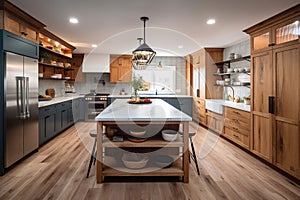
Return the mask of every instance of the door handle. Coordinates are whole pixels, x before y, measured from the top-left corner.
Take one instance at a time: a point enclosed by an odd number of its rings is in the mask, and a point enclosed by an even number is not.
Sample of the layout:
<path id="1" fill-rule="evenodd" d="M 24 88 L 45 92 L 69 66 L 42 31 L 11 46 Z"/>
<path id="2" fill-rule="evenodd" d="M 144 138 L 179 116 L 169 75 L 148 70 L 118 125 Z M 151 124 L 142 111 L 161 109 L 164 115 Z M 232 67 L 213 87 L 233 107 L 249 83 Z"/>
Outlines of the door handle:
<path id="1" fill-rule="evenodd" d="M 16 76 L 17 92 L 17 108 L 18 112 L 17 114 L 17 118 L 21 119 L 25 119 L 26 118 L 26 114 L 25 99 L 25 87 L 24 89 L 25 84 L 24 77 L 22 76 L 18 76 L 17 78 Z"/>
<path id="2" fill-rule="evenodd" d="M 274 107 L 275 101 L 274 103 L 275 97 L 273 96 L 269 96 L 268 99 L 268 105 L 269 113 L 274 114 L 275 114 Z"/>
<path id="3" fill-rule="evenodd" d="M 24 96 L 25 104 L 25 118 L 29 118 L 30 117 L 29 104 L 29 77 L 24 77 L 25 89 L 25 98 Z"/>

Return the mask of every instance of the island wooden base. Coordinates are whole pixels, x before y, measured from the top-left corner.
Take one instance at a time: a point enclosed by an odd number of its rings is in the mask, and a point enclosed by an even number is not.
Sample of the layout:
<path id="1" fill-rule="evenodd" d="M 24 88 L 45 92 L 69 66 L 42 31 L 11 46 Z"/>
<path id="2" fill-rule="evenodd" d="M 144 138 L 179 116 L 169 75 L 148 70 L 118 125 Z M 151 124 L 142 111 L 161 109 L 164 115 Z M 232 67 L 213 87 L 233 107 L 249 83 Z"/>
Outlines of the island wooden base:
<path id="1" fill-rule="evenodd" d="M 183 123 L 183 136 L 181 141 L 177 141 L 173 143 L 169 143 L 162 140 L 150 140 L 143 143 L 134 143 L 127 141 L 116 143 L 115 148 L 126 147 L 130 148 L 134 147 L 138 148 L 149 147 L 154 147 L 154 148 L 167 146 L 172 147 L 176 147 L 181 148 L 183 152 L 182 157 L 174 162 L 171 167 L 167 168 L 159 168 L 155 166 L 147 166 L 141 169 L 130 169 L 122 167 L 116 167 L 112 168 L 104 165 L 103 162 L 103 148 L 110 147 L 111 149 L 112 145 L 107 140 L 103 140 L 102 129 L 103 125 L 114 125 L 122 123 L 125 124 L 144 124 L 148 122 L 111 122 L 98 122 L 97 127 L 97 176 L 97 183 L 99 184 L 103 182 L 103 177 L 106 176 L 164 176 L 168 177 L 173 176 L 178 176 L 183 177 L 183 182 L 188 184 L 189 180 L 189 163 L 188 158 L 189 154 L 188 147 L 188 142 L 189 122 L 173 122 L 175 121 L 167 122 L 154 122 L 160 124 L 176 124 Z"/>

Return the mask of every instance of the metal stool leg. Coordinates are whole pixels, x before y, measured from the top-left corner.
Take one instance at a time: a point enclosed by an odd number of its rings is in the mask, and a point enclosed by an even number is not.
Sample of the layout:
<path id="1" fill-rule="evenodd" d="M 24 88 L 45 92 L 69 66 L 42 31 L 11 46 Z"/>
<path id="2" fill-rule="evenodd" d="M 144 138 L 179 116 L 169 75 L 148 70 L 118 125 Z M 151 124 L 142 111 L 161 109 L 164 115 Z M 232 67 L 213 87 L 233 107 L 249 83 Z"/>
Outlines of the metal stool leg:
<path id="1" fill-rule="evenodd" d="M 94 159 L 94 163 L 93 164 L 95 165 L 97 158 L 96 160 L 97 152 L 96 150 L 95 152 Z"/>
<path id="2" fill-rule="evenodd" d="M 192 149 L 193 157 L 195 159 L 193 159 L 195 163 L 198 175 L 200 175 L 200 173 L 199 169 L 196 155 L 193 143 L 192 138 L 191 136 L 190 139 Z"/>
<path id="3" fill-rule="evenodd" d="M 89 164 L 87 175 L 86 177 L 88 178 L 89 176 L 90 171 L 92 163 L 93 163 L 95 151 L 96 145 L 96 140 L 95 138 L 92 151 Z"/>

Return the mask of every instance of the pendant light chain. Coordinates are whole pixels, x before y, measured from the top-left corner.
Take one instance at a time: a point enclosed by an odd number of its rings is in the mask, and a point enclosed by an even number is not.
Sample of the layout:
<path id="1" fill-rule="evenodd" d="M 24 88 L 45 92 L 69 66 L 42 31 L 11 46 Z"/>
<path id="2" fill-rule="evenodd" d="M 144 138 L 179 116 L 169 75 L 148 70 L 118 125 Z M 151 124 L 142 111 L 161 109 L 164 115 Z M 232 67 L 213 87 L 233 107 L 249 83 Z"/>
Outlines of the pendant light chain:
<path id="1" fill-rule="evenodd" d="M 146 19 L 144 17 L 143 21 L 144 19 L 144 37 L 143 42 L 146 43 L 146 40 L 145 37 L 146 39 L 145 35 L 145 31 L 146 23 Z"/>

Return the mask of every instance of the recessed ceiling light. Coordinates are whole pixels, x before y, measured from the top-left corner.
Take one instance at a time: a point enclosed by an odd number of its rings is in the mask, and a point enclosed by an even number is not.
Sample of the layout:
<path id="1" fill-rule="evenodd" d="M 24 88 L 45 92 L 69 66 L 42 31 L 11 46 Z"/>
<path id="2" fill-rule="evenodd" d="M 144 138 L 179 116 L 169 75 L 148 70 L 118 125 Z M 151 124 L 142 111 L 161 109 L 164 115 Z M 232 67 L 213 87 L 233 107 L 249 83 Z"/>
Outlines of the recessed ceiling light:
<path id="1" fill-rule="evenodd" d="M 180 49 L 184 48 L 183 47 L 183 45 L 178 45 L 177 47 Z"/>
<path id="2" fill-rule="evenodd" d="M 216 20 L 214 19 L 208 19 L 206 23 L 209 25 L 215 24 L 216 22 Z"/>
<path id="3" fill-rule="evenodd" d="M 77 24 L 78 23 L 78 19 L 73 17 L 72 16 L 69 20 L 69 22 L 73 24 Z"/>
<path id="4" fill-rule="evenodd" d="M 96 48 L 98 46 L 95 44 L 90 45 L 94 48 Z"/>

